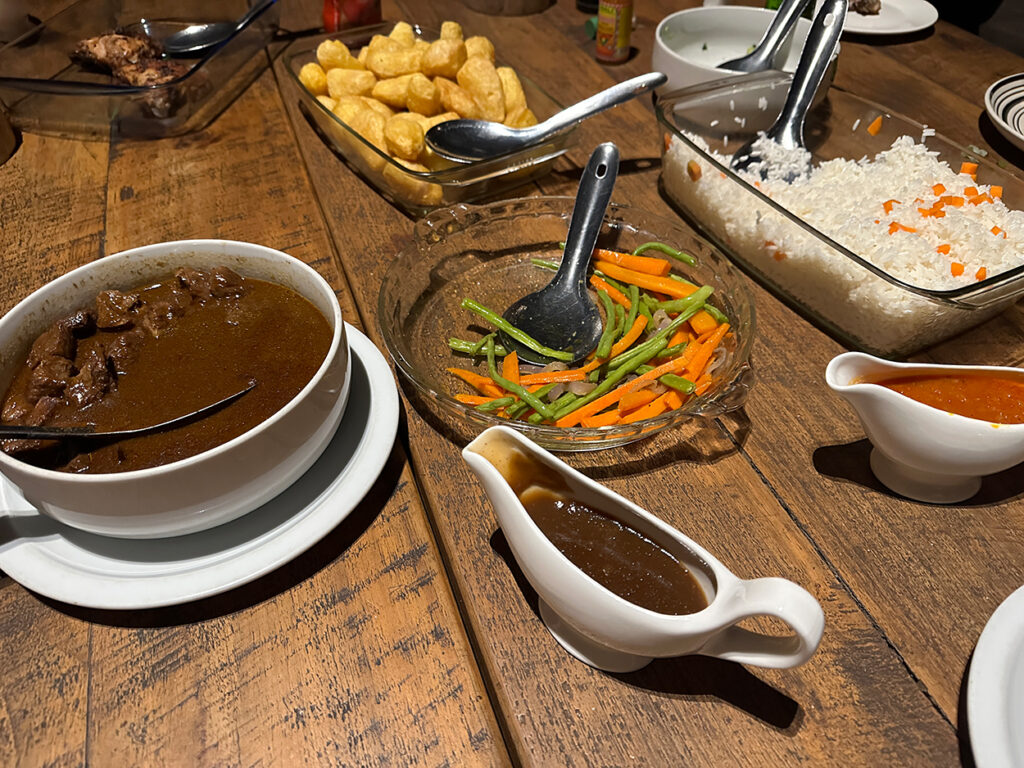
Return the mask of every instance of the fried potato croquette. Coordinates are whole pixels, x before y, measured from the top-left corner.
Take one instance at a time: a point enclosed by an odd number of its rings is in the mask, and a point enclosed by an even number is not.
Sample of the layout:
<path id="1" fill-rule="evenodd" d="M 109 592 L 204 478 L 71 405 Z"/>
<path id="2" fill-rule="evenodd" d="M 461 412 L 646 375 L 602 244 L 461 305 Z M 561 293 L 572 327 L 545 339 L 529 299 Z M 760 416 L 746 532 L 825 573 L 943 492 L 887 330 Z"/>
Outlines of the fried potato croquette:
<path id="1" fill-rule="evenodd" d="M 526 107 L 527 103 L 520 79 L 512 68 L 503 66 L 495 68 L 500 81 L 504 100 L 506 117 L 522 108 Z"/>
<path id="2" fill-rule="evenodd" d="M 386 79 L 398 77 L 420 71 L 422 62 L 425 57 L 425 52 L 413 46 L 406 47 L 389 40 L 390 46 L 379 44 L 375 47 L 372 40 L 366 60 L 366 67 L 380 79 Z"/>
<path id="3" fill-rule="evenodd" d="M 317 48 L 316 54 L 319 64 L 326 72 L 333 68 L 364 69 L 363 65 L 353 56 L 345 44 L 336 40 L 324 40 Z"/>
<path id="4" fill-rule="evenodd" d="M 379 80 L 373 88 L 370 96 L 394 108 L 406 109 L 410 80 L 415 75 L 404 75 L 399 77 Z"/>
<path id="5" fill-rule="evenodd" d="M 446 21 L 442 23 L 440 33 L 440 39 L 453 40 L 463 40 L 463 31 L 461 26 L 459 23 L 452 21 Z"/>
<path id="6" fill-rule="evenodd" d="M 538 120 L 532 111 L 527 107 L 524 106 L 506 115 L 504 124 L 510 127 L 517 128 L 523 128 L 532 126 L 537 124 Z"/>
<path id="7" fill-rule="evenodd" d="M 386 119 L 378 113 L 370 109 L 365 109 L 356 114 L 349 125 L 355 131 L 364 139 L 383 153 L 387 154 L 387 142 L 385 136 Z M 387 164 L 387 159 L 363 146 L 356 146 L 360 156 L 373 171 L 381 171 Z"/>
<path id="8" fill-rule="evenodd" d="M 314 62 L 310 62 L 302 66 L 299 73 L 299 80 L 308 91 L 314 95 L 326 95 L 328 91 L 326 73 L 320 65 Z"/>
<path id="9" fill-rule="evenodd" d="M 363 102 L 367 107 L 381 115 L 386 119 L 390 117 L 394 114 L 394 110 L 393 110 L 381 101 L 370 96 L 362 97 Z"/>
<path id="10" fill-rule="evenodd" d="M 428 124 L 425 130 L 426 130 L 438 124 L 451 120 L 460 119 L 460 115 L 455 112 L 450 111 L 428 118 Z"/>
<path id="11" fill-rule="evenodd" d="M 389 153 L 393 156 L 413 161 L 418 158 L 424 147 L 424 131 L 418 122 L 413 118 L 408 117 L 407 113 L 393 116 L 386 121 L 384 133 Z"/>
<path id="12" fill-rule="evenodd" d="M 318 102 L 319 102 L 329 110 L 333 112 L 337 104 L 336 100 L 328 96 L 324 95 L 320 95 L 316 97 Z"/>
<path id="13" fill-rule="evenodd" d="M 414 45 L 415 39 L 415 33 L 411 25 L 403 20 L 395 24 L 388 37 L 404 47 L 410 47 Z"/>
<path id="14" fill-rule="evenodd" d="M 501 81 L 492 62 L 480 56 L 470 56 L 457 75 L 457 83 L 473 97 L 483 119 L 502 123 L 505 117 L 505 105 Z"/>
<path id="15" fill-rule="evenodd" d="M 401 197 L 417 204 L 430 207 L 440 205 L 443 200 L 443 190 L 440 185 L 418 179 L 404 172 L 396 166 L 388 165 L 383 172 L 383 177 L 391 188 Z M 396 158 L 397 165 L 414 172 L 421 173 L 427 173 L 429 169 L 418 163 Z"/>
<path id="16" fill-rule="evenodd" d="M 428 77 L 439 76 L 454 79 L 467 59 L 467 48 L 461 39 L 440 39 L 430 44 L 422 59 L 422 73 Z"/>
<path id="17" fill-rule="evenodd" d="M 348 69 L 339 67 L 329 70 L 326 75 L 328 95 L 335 99 L 348 95 L 369 95 L 377 81 L 373 73 L 365 70 Z"/>
<path id="18" fill-rule="evenodd" d="M 477 103 L 471 94 L 456 83 L 444 77 L 436 77 L 433 81 L 438 90 L 441 103 L 445 110 L 455 112 L 463 117 L 473 119 L 482 119 L 482 114 Z"/>
<path id="19" fill-rule="evenodd" d="M 468 57 L 474 57 L 479 56 L 487 59 L 493 64 L 495 61 L 495 50 L 493 45 L 488 38 L 481 36 L 474 36 L 465 40 L 465 44 Z"/>
<path id="20" fill-rule="evenodd" d="M 346 95 L 338 99 L 332 110 L 333 113 L 346 124 L 351 124 L 354 117 L 360 112 L 369 108 L 365 102 L 363 97 L 351 95 Z"/>
<path id="21" fill-rule="evenodd" d="M 406 96 L 406 108 L 411 112 L 415 112 L 427 116 L 437 115 L 441 107 L 440 96 L 436 85 L 422 73 L 416 73 L 409 78 Z"/>

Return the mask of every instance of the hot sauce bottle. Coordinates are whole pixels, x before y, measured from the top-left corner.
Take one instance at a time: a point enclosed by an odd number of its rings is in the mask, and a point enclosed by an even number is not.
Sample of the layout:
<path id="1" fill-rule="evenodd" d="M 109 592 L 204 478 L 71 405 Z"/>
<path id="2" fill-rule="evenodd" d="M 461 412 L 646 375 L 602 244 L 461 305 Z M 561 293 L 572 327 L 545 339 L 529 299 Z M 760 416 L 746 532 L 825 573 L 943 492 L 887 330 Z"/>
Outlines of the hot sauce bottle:
<path id="1" fill-rule="evenodd" d="M 382 21 L 380 0 L 324 0 L 323 15 L 324 29 L 329 33 L 350 27 L 366 25 Z"/>
<path id="2" fill-rule="evenodd" d="M 632 0 L 600 0 L 598 8 L 598 22 L 596 38 L 596 59 L 606 63 L 621 63 L 629 58 L 633 10 Z"/>

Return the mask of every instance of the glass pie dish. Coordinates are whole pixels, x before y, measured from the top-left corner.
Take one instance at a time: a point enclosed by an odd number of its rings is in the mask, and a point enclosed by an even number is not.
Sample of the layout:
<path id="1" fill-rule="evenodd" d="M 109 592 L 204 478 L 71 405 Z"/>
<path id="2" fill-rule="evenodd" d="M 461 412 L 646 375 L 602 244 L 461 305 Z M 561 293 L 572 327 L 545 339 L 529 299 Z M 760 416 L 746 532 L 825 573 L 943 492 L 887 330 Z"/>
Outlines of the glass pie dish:
<path id="1" fill-rule="evenodd" d="M 290 48 L 286 60 L 302 111 L 326 143 L 369 184 L 402 210 L 416 218 L 434 209 L 494 196 L 536 180 L 550 171 L 556 159 L 567 151 L 575 142 L 576 130 L 564 132 L 544 143 L 494 159 L 463 164 L 452 163 L 434 170 L 423 172 L 407 168 L 369 142 L 319 101 L 300 82 L 299 73 L 304 64 L 316 61 L 316 47 L 325 40 L 341 40 L 354 54 L 376 35 L 387 34 L 394 24 L 387 22 L 383 24 L 352 29 L 305 39 Z M 564 108 L 533 82 L 519 74 L 528 105 L 541 122 Z M 439 33 L 413 25 L 417 38 L 431 41 L 438 39 Z M 501 64 L 501 50 L 497 61 Z"/>
<path id="2" fill-rule="evenodd" d="M 198 59 L 177 59 L 188 68 L 178 77 L 157 85 L 135 86 L 115 82 L 110 74 L 81 66 L 70 58 L 79 41 L 119 30 L 125 34 L 144 33 L 157 42 L 194 24 L 237 20 L 248 8 L 247 0 L 228 0 L 215 4 L 195 2 L 146 2 L 146 17 L 141 17 L 139 7 L 116 0 L 79 0 L 0 48 L 0 101 L 16 127 L 27 132 L 81 139 L 104 139 L 111 135 L 130 138 L 156 138 L 179 135 L 205 127 L 268 65 L 266 56 L 257 56 L 273 36 L 279 10 L 277 2 L 271 3 L 254 20 Z"/>
<path id="3" fill-rule="evenodd" d="M 574 202 L 570 197 L 533 197 L 479 206 L 460 205 L 434 212 L 416 223 L 413 242 L 400 253 L 384 276 L 378 304 L 378 316 L 385 344 L 400 371 L 416 388 L 415 404 L 466 440 L 496 423 L 511 426 L 546 448 L 558 451 L 588 451 L 618 446 L 701 417 L 713 417 L 742 406 L 754 381 L 748 359 L 755 331 L 754 306 L 744 279 L 718 251 L 683 226 L 633 207 L 610 205 L 597 246 L 630 251 L 646 241 L 661 241 L 695 256 L 696 266 L 674 265 L 673 270 L 698 285 L 709 285 L 715 290 L 710 301 L 729 318 L 730 330 L 710 388 L 704 394 L 690 398 L 679 409 L 632 424 L 585 428 L 566 428 L 506 419 L 463 403 L 453 395 L 465 391 L 448 367 L 471 368 L 486 376 L 486 357 L 456 353 L 448 345 L 448 338 L 476 339 L 488 330 L 477 317 L 459 305 L 467 297 L 500 312 L 518 298 L 544 286 L 553 274 L 535 265 L 533 258 L 561 259 L 560 242 L 565 238 Z"/>
<path id="4" fill-rule="evenodd" d="M 788 91 L 790 77 L 780 73 L 761 73 L 675 91 L 659 99 L 655 107 L 664 145 L 660 188 L 694 227 L 789 304 L 850 345 L 885 357 L 903 357 L 950 337 L 1003 311 L 1024 291 L 1024 181 L 897 112 L 834 87 L 810 113 L 805 130 L 812 168 L 843 166 L 845 175 L 831 170 L 826 193 L 808 194 L 788 207 L 770 196 L 756 175 L 734 173 L 728 161 L 739 148 L 774 122 Z M 863 188 L 862 166 L 838 161 L 873 157 L 890 149 L 898 139 L 918 153 L 917 175 L 905 174 L 892 153 L 886 161 L 900 180 L 917 185 L 919 197 L 899 201 L 890 189 Z M 952 241 L 930 243 L 932 221 L 955 222 L 973 206 L 993 219 Z M 975 184 L 976 197 L 951 195 L 928 174 L 933 166 L 968 190 Z M 979 259 L 995 248 L 1001 249 L 1000 267 L 967 271 L 959 262 Z M 865 189 L 873 196 L 871 206 L 857 207 L 848 201 Z M 836 217 L 836 210 L 844 220 L 834 227 L 808 223 Z M 913 247 L 927 252 L 918 265 L 908 260 Z M 957 172 L 964 163 L 975 163 L 974 179 Z M 937 203 L 943 194 L 963 212 Z M 948 169 L 927 160 L 928 153 Z"/>

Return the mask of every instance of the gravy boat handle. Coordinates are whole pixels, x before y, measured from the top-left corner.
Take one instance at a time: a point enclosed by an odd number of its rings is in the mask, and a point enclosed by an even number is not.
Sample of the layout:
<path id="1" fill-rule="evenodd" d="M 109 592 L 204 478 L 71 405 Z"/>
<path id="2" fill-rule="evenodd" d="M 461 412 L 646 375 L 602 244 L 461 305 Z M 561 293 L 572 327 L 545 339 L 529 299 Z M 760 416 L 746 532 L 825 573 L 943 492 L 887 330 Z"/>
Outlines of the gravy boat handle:
<path id="1" fill-rule="evenodd" d="M 738 582 L 729 596 L 719 595 L 718 600 L 725 598 L 723 607 L 727 615 L 723 620 L 726 626 L 708 640 L 698 653 L 754 666 L 773 668 L 789 668 L 801 665 L 813 655 L 819 644 L 824 630 L 824 614 L 817 600 L 808 592 L 793 582 L 780 578 L 762 578 Z M 793 634 L 781 636 L 764 635 L 735 626 L 744 619 L 763 615 L 779 618 L 793 629 Z"/>

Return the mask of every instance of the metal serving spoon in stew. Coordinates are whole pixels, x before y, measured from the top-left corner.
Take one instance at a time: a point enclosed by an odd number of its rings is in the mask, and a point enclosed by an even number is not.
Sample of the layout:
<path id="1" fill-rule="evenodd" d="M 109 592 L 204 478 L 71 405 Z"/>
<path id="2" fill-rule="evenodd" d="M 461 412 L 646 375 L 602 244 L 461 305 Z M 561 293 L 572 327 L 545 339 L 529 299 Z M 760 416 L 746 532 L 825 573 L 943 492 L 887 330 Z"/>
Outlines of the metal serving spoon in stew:
<path id="1" fill-rule="evenodd" d="M 116 439 L 142 436 L 174 428 L 203 418 L 239 399 L 254 388 L 258 382 L 252 380 L 247 387 L 227 397 L 189 413 L 161 423 L 133 429 L 97 432 L 94 425 L 65 427 L 29 426 L 22 425 L 0 424 L 0 438 L 35 439 Z"/>

